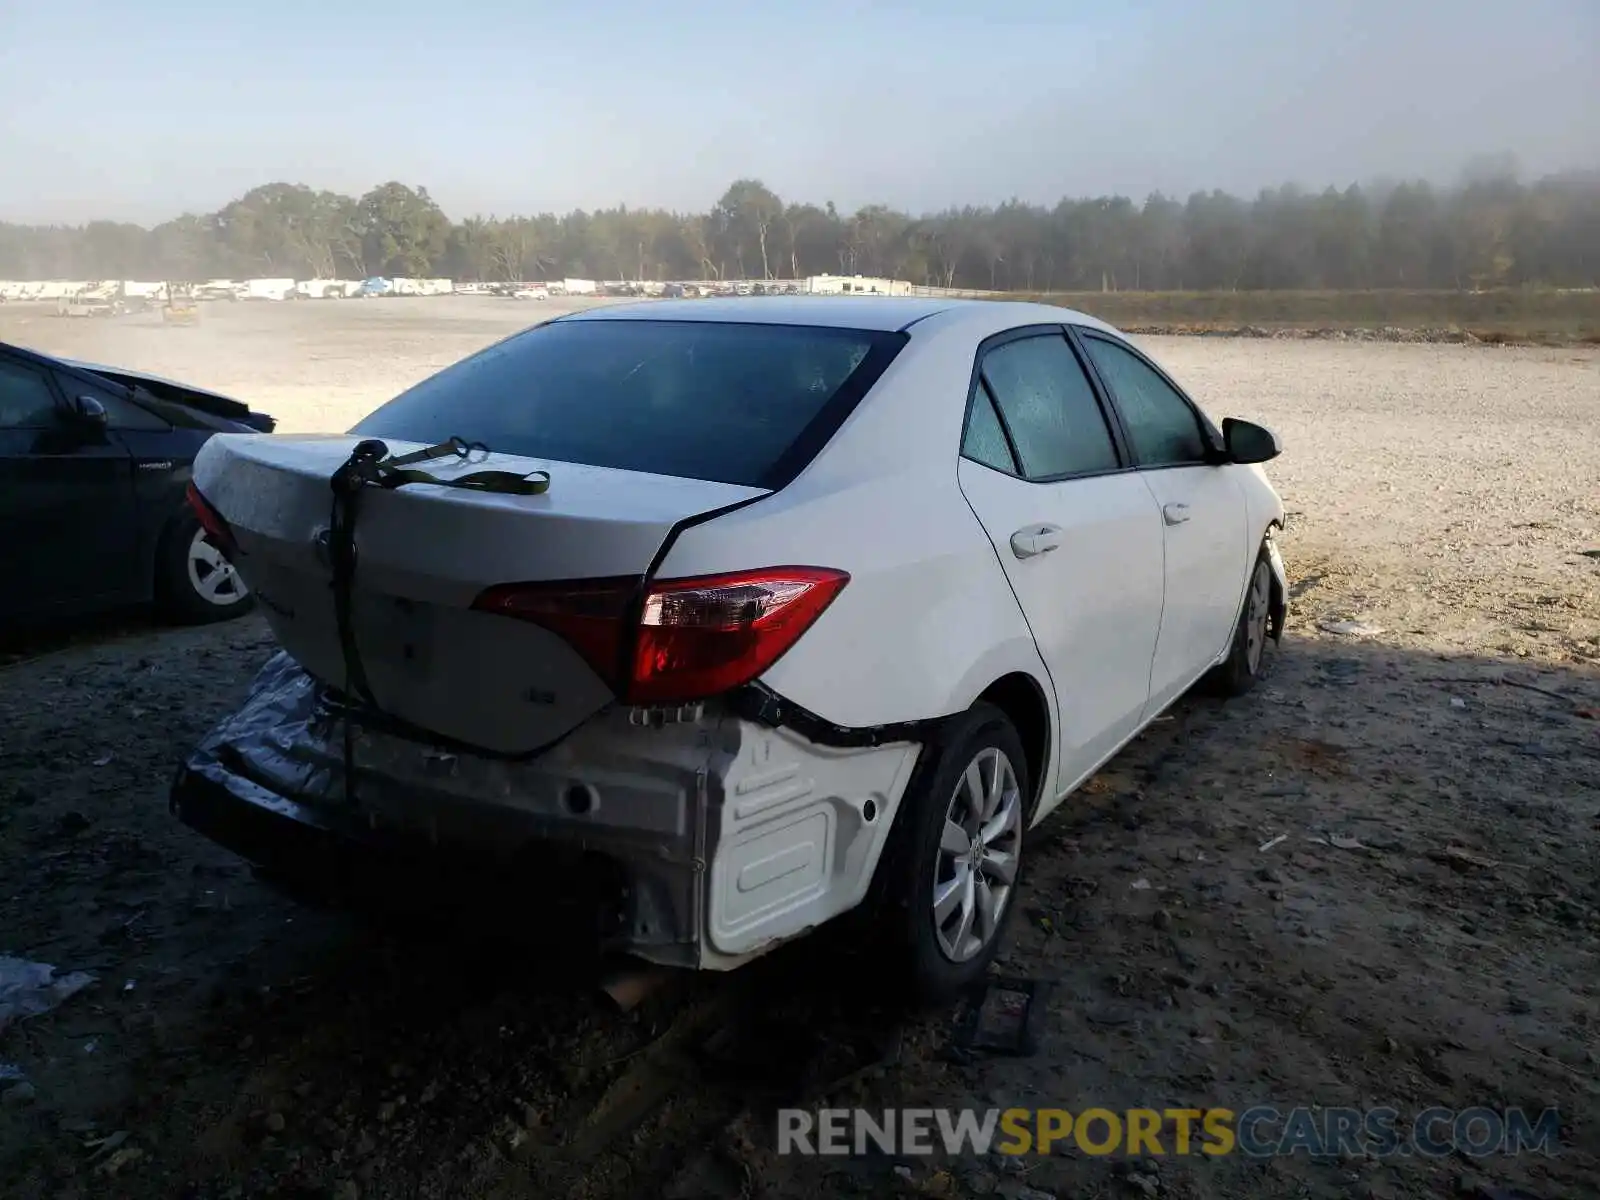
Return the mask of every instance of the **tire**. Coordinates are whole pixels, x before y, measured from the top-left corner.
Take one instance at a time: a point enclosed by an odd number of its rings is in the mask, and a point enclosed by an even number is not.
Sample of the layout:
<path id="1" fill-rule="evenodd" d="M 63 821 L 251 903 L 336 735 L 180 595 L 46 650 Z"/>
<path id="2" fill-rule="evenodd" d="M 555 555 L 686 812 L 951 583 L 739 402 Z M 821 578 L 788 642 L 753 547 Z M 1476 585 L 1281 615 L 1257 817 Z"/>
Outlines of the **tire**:
<path id="1" fill-rule="evenodd" d="M 997 708 L 981 702 L 957 718 L 929 750 L 931 757 L 918 771 L 901 805 L 884 867 L 879 939 L 897 962 L 894 982 L 914 1004 L 942 1005 L 984 976 L 1003 942 L 1006 927 L 1017 904 L 1032 791 L 1022 742 L 1011 720 Z M 992 829 L 986 858 L 960 858 L 962 837 L 972 846 L 971 832 L 986 825 Z M 988 821 L 978 819 L 970 777 L 973 766 L 979 770 L 977 803 L 992 805 Z M 943 841 L 950 817 L 955 817 L 951 844 Z M 966 937 L 958 940 L 964 918 L 973 922 Z M 941 896 L 950 896 L 947 908 L 940 910 Z"/>
<path id="2" fill-rule="evenodd" d="M 205 539 L 197 517 L 185 512 L 168 524 L 157 553 L 155 587 L 158 606 L 170 618 L 185 624 L 201 624 L 230 619 L 250 611 L 254 605 L 254 597 L 230 564 Z"/>
<path id="3" fill-rule="evenodd" d="M 1265 544 L 1254 562 L 1227 658 L 1206 676 L 1207 691 L 1229 697 L 1240 696 L 1251 690 L 1265 671 L 1271 603 L 1272 575 Z"/>

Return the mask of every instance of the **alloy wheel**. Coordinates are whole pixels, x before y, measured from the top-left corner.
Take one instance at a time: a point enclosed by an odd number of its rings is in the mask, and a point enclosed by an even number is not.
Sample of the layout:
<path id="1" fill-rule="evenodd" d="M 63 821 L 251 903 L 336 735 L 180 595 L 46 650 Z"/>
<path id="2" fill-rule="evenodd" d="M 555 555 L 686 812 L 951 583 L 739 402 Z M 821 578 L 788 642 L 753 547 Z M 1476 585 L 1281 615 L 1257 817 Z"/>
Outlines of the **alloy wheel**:
<path id="1" fill-rule="evenodd" d="M 204 529 L 197 531 L 191 540 L 187 554 L 187 570 L 189 582 L 196 595 L 208 603 L 220 607 L 227 607 L 240 602 L 249 594 L 249 589 L 232 564 L 207 538 Z"/>
<path id="2" fill-rule="evenodd" d="M 966 962 L 983 952 L 995 938 L 1015 886 L 1022 842 L 1023 802 L 1015 768 L 1005 752 L 995 747 L 986 747 L 973 758 L 958 781 L 948 806 L 939 842 L 932 897 L 935 932 L 941 953 L 953 963 Z"/>
<path id="3" fill-rule="evenodd" d="M 1253 677 L 1259 670 L 1266 639 L 1270 592 L 1270 574 L 1268 565 L 1264 560 L 1257 563 L 1252 579 L 1247 604 L 1245 628 L 1247 669 Z"/>

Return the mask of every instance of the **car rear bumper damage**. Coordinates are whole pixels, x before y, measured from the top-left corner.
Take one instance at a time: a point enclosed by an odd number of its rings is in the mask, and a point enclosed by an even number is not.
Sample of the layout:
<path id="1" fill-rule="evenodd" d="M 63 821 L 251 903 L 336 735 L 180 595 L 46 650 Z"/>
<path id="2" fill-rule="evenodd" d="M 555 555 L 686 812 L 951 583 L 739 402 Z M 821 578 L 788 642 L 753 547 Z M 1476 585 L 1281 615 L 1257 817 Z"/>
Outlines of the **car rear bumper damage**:
<path id="1" fill-rule="evenodd" d="M 638 709 L 609 708 L 533 759 L 493 758 L 428 744 L 352 719 L 348 724 L 354 788 L 345 788 L 346 716 L 293 660 L 281 652 L 261 670 L 244 705 L 205 736 L 173 783 L 170 808 L 191 828 L 274 873 L 340 882 L 357 893 L 373 878 L 473 879 L 491 875 L 536 886 L 553 851 L 587 856 L 605 899 L 604 946 L 669 966 L 727 970 L 854 907 L 863 900 L 921 747 L 912 739 L 857 745 L 826 745 L 783 723 L 756 721 L 711 704 L 644 722 Z"/>

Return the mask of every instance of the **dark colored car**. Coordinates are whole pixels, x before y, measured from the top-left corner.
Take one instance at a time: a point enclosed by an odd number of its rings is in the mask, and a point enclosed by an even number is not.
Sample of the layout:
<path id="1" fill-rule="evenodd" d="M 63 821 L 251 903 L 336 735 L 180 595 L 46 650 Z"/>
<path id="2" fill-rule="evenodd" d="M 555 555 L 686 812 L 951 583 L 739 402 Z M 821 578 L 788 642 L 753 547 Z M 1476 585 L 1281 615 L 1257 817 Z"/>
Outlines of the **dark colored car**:
<path id="1" fill-rule="evenodd" d="M 173 618 L 194 623 L 225 619 L 246 612 L 253 603 L 247 587 L 205 535 L 185 499 L 194 457 L 213 433 L 271 433 L 275 420 L 223 395 L 131 371 L 66 361 L 0 342 L 0 627 L 155 600 Z"/>

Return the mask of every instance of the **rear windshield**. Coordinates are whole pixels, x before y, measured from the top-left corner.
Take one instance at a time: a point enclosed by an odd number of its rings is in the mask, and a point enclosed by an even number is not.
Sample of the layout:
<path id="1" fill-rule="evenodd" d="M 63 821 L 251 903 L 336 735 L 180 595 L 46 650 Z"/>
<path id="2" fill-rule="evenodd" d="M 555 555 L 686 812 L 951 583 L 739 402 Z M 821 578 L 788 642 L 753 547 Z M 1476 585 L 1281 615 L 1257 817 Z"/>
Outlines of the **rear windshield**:
<path id="1" fill-rule="evenodd" d="M 434 444 L 455 436 L 504 453 L 767 488 L 782 487 L 821 448 L 905 342 L 903 334 L 766 324 L 602 319 L 552 322 L 503 341 L 417 384 L 364 419 L 351 433 Z"/>

